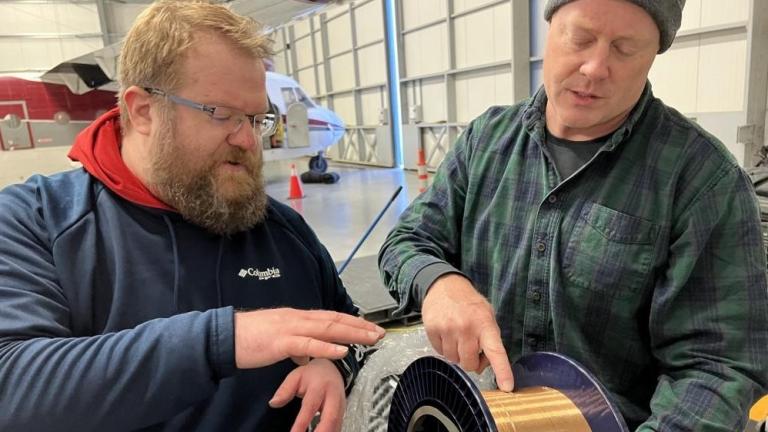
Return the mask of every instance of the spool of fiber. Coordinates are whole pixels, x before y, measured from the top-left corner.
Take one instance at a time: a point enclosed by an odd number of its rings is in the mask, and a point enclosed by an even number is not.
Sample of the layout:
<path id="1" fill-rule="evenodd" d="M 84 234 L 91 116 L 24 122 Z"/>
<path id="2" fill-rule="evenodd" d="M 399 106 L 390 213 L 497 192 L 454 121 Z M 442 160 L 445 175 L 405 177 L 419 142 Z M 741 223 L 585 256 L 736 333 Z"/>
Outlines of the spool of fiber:
<path id="1" fill-rule="evenodd" d="M 435 357 L 423 357 L 413 362 L 402 375 L 392 399 L 388 425 L 388 432 L 553 432 L 629 432 L 626 424 L 608 399 L 600 384 L 581 366 L 569 358 L 555 353 L 540 352 L 524 356 L 513 365 L 516 387 L 513 393 L 494 391 L 481 392 L 462 369 Z"/>

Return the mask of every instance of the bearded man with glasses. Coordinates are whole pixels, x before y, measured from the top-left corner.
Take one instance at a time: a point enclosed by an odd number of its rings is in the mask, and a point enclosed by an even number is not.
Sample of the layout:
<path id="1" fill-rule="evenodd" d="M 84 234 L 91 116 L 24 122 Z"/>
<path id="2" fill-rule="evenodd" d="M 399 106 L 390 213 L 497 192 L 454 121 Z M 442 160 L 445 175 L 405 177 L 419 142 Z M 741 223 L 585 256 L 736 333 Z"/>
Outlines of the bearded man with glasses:
<path id="1" fill-rule="evenodd" d="M 0 430 L 306 430 L 316 412 L 322 412 L 317 431 L 340 431 L 346 393 L 359 366 L 348 344 L 373 344 L 383 336 L 383 329 L 360 319 L 339 278 L 329 254 L 299 215 L 266 195 L 262 175 L 261 139 L 273 133 L 275 118 L 266 95 L 263 59 L 270 54 L 270 44 L 252 20 L 232 13 L 224 6 L 206 2 L 169 0 L 154 3 L 139 16 L 124 41 L 120 59 L 119 107 L 103 115 L 79 135 L 69 155 L 84 168 L 46 177 L 38 176 L 0 191 L 0 407 Z"/>

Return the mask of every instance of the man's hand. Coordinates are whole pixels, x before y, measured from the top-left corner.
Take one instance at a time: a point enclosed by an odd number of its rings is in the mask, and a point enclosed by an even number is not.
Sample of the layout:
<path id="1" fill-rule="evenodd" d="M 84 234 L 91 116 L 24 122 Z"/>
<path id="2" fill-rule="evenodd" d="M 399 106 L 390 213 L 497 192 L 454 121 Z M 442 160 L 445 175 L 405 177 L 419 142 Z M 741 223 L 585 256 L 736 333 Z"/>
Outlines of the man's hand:
<path id="1" fill-rule="evenodd" d="M 348 351 L 347 347 L 339 344 L 358 344 L 373 345 L 384 336 L 384 329 L 363 319 L 342 313 L 327 311 L 310 311 L 285 308 L 234 313 L 235 353 L 236 366 L 241 369 L 257 368 L 269 365 L 290 357 L 299 364 L 306 364 L 310 357 L 336 359 L 345 357 Z"/>
<path id="2" fill-rule="evenodd" d="M 306 431 L 316 412 L 321 411 L 320 421 L 314 432 L 337 432 L 341 429 L 346 403 L 343 378 L 331 361 L 323 359 L 314 359 L 306 365 L 297 368 L 288 375 L 269 402 L 270 406 L 274 408 L 283 407 L 295 397 L 302 397 L 302 405 L 290 432 L 301 432 Z"/>
<path id="3" fill-rule="evenodd" d="M 465 277 L 455 274 L 447 274 L 437 279 L 429 289 L 422 306 L 422 317 L 428 337 L 435 350 L 453 363 L 457 363 L 466 370 L 480 373 L 490 364 L 496 376 L 496 380 L 500 390 L 512 391 L 514 383 L 511 367 L 501 339 L 499 327 L 496 322 L 493 309 L 486 299 L 478 292 Z"/>

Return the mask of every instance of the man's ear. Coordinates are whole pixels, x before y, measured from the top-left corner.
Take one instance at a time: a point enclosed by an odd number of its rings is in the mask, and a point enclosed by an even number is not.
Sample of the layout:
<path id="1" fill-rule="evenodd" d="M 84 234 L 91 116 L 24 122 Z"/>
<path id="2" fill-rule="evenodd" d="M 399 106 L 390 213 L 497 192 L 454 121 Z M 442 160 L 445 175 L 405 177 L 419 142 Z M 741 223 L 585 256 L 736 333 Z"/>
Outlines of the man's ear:
<path id="1" fill-rule="evenodd" d="M 151 135 L 153 117 L 150 108 L 150 101 L 152 96 L 145 90 L 137 86 L 131 86 L 124 91 L 123 98 L 127 107 L 128 115 L 130 120 L 131 130 L 134 130 L 143 135 Z"/>

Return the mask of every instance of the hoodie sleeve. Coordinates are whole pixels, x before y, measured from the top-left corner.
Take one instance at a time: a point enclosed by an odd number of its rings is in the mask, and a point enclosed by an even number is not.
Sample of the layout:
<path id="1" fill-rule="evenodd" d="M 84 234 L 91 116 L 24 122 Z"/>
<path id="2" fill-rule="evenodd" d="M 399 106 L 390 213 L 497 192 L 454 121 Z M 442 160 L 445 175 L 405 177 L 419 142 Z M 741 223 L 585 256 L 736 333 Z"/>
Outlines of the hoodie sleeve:
<path id="1" fill-rule="evenodd" d="M 0 193 L 0 407 L 0 430 L 125 430 L 142 428 L 167 419 L 213 394 L 219 379 L 233 373 L 233 312 L 231 308 L 189 313 L 153 320 L 120 332 L 87 337 L 75 337 L 71 329 L 70 308 L 58 281 L 49 238 L 34 188 L 28 185 L 11 187 Z"/>

